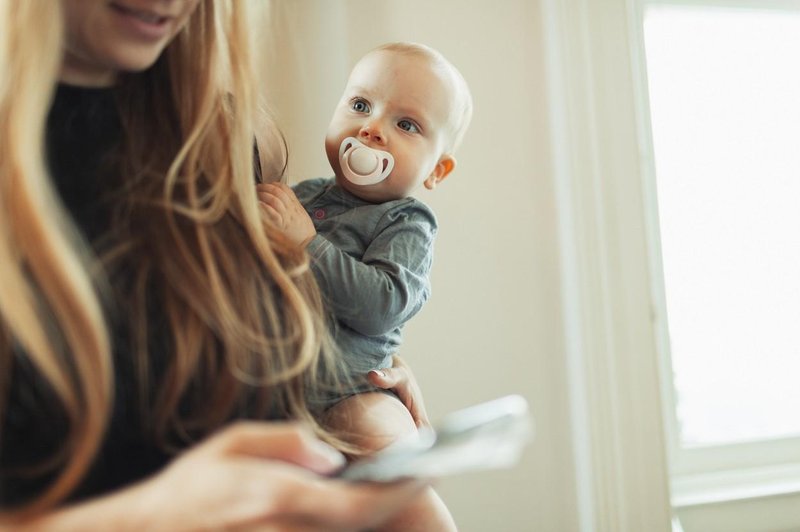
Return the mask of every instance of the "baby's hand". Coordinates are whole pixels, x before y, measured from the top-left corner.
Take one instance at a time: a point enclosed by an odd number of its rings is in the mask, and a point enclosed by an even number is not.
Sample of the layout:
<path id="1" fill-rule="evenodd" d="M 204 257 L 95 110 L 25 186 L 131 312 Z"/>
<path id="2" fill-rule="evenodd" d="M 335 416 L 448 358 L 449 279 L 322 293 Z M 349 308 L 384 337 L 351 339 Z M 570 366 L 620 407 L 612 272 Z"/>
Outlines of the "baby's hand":
<path id="1" fill-rule="evenodd" d="M 316 233 L 312 220 L 290 187 L 283 183 L 263 183 L 256 185 L 257 195 L 262 206 L 277 227 L 283 230 L 290 240 L 300 246 L 304 247 L 312 240 Z"/>

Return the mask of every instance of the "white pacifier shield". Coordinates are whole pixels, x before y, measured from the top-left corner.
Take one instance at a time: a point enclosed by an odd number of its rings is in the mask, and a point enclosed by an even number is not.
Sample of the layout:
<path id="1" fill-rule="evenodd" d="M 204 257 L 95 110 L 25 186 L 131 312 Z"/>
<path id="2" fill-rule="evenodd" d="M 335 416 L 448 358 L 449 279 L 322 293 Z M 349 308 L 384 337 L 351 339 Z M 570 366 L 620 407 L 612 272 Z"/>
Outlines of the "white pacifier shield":
<path id="1" fill-rule="evenodd" d="M 347 137 L 341 142 L 339 153 L 340 166 L 345 177 L 354 184 L 361 185 L 373 185 L 387 178 L 393 169 L 394 161 L 392 156 L 389 152 L 369 148 L 353 137 Z"/>

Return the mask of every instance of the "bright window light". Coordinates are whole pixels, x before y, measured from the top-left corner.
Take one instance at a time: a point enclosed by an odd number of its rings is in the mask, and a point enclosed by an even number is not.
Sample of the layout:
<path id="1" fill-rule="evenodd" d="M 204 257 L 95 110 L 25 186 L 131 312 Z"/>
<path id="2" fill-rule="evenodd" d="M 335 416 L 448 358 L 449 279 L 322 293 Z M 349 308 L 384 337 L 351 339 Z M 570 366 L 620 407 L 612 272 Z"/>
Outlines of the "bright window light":
<path id="1" fill-rule="evenodd" d="M 645 38 L 670 347 L 681 442 L 686 447 L 800 436 L 800 14 L 782 11 L 683 6 L 650 6 L 645 15 Z"/>

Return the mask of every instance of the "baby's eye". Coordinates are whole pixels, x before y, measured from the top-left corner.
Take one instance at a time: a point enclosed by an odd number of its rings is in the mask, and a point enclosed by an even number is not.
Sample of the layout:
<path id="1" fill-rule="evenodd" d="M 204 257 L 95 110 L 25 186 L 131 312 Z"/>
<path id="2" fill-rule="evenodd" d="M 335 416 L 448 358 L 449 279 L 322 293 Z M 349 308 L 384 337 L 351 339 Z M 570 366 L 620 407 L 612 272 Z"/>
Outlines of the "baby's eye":
<path id="1" fill-rule="evenodd" d="M 358 98 L 352 101 L 351 105 L 351 109 L 359 113 L 368 113 L 370 110 L 369 103 L 362 99 Z"/>
<path id="2" fill-rule="evenodd" d="M 415 123 L 407 119 L 403 119 L 398 122 L 398 127 L 403 130 L 412 133 L 419 133 L 419 129 Z"/>

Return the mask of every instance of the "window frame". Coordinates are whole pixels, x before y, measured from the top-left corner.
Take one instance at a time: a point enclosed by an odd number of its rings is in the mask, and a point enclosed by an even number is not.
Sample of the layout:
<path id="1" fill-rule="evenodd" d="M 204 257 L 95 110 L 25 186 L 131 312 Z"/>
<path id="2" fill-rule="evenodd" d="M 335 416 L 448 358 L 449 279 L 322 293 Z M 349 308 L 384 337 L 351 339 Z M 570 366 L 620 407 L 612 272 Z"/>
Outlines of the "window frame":
<path id="1" fill-rule="evenodd" d="M 668 531 L 672 526 L 664 432 L 650 298 L 649 268 L 646 263 L 640 183 L 642 164 L 637 148 L 639 138 L 632 77 L 636 62 L 631 60 L 630 0 L 542 0 L 542 31 L 544 36 L 552 168 L 558 218 L 563 322 L 576 487 L 581 531 Z"/>

